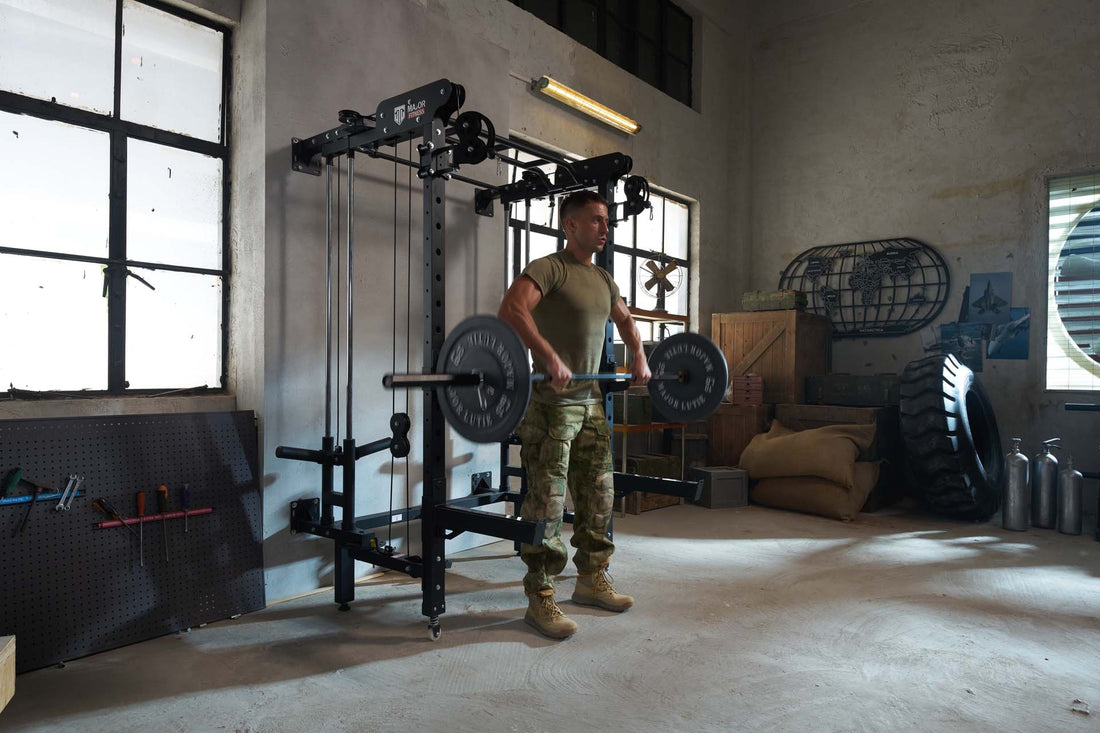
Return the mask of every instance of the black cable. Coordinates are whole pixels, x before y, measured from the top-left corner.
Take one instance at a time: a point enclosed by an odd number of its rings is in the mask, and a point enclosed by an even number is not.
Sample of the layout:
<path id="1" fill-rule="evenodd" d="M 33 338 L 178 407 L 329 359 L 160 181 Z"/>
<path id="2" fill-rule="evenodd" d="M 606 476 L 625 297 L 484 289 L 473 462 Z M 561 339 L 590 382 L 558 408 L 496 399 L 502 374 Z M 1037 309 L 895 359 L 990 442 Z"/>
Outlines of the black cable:
<path id="1" fill-rule="evenodd" d="M 398 179 L 397 147 L 395 143 L 394 149 L 395 157 L 394 165 L 393 204 L 393 272 L 392 280 L 393 290 L 393 307 L 391 362 L 391 373 L 396 372 L 396 354 L 397 320 L 396 312 L 397 302 L 397 204 L 398 196 L 397 191 Z M 387 542 L 387 549 L 392 553 L 392 536 L 393 496 L 395 460 L 391 450 L 390 459 L 389 518 L 387 524 L 388 537 Z M 396 413 L 396 393 L 391 390 L 391 415 Z"/>
<path id="2" fill-rule="evenodd" d="M 339 246 L 342 220 L 341 215 L 341 201 L 342 159 L 337 158 L 336 181 L 337 188 L 336 199 L 336 240 L 337 244 L 336 289 L 336 317 L 337 321 L 336 328 L 336 377 L 335 384 L 336 408 L 335 412 L 336 430 L 335 445 L 339 446 L 341 442 L 340 431 L 340 364 L 341 338 L 342 330 L 340 326 L 340 310 L 342 279 L 339 275 L 342 267 L 342 256 L 343 248 Z"/>
<path id="3" fill-rule="evenodd" d="M 405 370 L 407 374 L 410 370 L 411 336 L 411 269 L 412 235 L 412 168 L 408 168 L 407 191 L 408 200 L 407 211 L 407 252 L 406 257 L 407 273 L 406 347 L 406 357 Z M 411 506 L 410 487 L 411 481 L 408 454 L 405 458 L 405 482 L 406 496 L 405 519 L 406 531 L 405 542 L 406 554 L 408 554 L 410 530 L 409 510 Z M 409 390 L 405 390 L 405 413 L 409 414 Z M 412 157 L 412 139 L 409 143 L 409 157 Z"/>

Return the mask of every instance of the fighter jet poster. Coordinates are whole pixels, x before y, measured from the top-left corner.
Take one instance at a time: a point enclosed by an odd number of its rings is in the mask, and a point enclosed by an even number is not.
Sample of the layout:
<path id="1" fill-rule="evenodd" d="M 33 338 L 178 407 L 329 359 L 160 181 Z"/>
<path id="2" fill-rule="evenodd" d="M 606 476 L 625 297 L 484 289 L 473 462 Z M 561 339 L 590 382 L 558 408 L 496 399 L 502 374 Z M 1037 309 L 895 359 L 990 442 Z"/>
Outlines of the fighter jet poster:
<path id="1" fill-rule="evenodd" d="M 971 275 L 969 290 L 969 302 L 967 322 L 988 324 L 1005 323 L 1011 321 L 1010 314 L 1012 272 L 1000 272 L 998 273 L 976 273 Z"/>
<path id="2" fill-rule="evenodd" d="M 987 347 L 987 358 L 994 359 L 1029 359 L 1029 333 L 1030 309 L 1025 307 L 1010 307 L 1011 320 L 1005 324 L 997 324 L 993 326 Z"/>

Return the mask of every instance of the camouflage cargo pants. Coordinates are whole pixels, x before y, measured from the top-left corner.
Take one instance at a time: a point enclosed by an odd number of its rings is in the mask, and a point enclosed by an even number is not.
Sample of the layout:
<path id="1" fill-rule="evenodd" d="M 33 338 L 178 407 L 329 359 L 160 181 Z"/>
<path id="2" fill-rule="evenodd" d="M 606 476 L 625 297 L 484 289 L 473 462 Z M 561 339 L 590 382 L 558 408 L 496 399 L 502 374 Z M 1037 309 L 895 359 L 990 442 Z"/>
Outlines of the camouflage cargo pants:
<path id="1" fill-rule="evenodd" d="M 525 592 L 529 594 L 544 588 L 553 588 L 553 577 L 563 571 L 569 555 L 560 536 L 567 488 L 573 500 L 574 518 L 571 544 L 575 549 L 574 562 L 582 575 L 592 573 L 612 555 L 614 546 L 607 533 L 613 507 L 614 491 L 609 429 L 602 404 L 557 406 L 532 402 L 517 432 L 522 441 L 521 461 L 527 476 L 528 490 L 520 511 L 522 519 L 547 519 L 544 541 L 539 545 L 521 544 L 521 556 L 529 569 L 524 579 Z"/>

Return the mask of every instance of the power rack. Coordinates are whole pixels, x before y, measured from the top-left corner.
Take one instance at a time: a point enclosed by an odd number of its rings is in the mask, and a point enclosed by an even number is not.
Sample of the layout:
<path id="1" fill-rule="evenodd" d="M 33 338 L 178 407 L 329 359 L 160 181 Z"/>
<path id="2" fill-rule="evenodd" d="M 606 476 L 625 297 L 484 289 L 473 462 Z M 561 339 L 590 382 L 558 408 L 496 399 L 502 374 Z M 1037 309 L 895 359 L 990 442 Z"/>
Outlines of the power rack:
<path id="1" fill-rule="evenodd" d="M 354 560 L 358 560 L 420 578 L 430 639 L 440 638 L 439 616 L 445 612 L 446 540 L 467 531 L 522 543 L 539 544 L 544 536 L 545 522 L 479 511 L 479 507 L 502 501 L 522 502 L 526 481 L 518 492 L 508 490 L 508 477 L 518 473 L 508 462 L 509 441 L 501 445 L 502 487 L 475 491 L 469 496 L 448 500 L 444 446 L 444 420 L 436 390 L 423 389 L 423 489 L 421 505 L 354 518 L 356 460 L 388 449 L 395 458 L 409 455 L 410 417 L 400 412 L 390 418 L 390 435 L 358 446 L 353 436 L 353 338 L 354 163 L 357 154 L 415 168 L 423 190 L 424 313 L 423 370 L 429 374 L 436 365 L 444 341 L 445 305 L 445 186 L 451 179 L 474 186 L 475 211 L 482 216 L 493 216 L 494 200 L 506 204 L 594 187 L 610 203 L 616 182 L 631 173 L 632 159 L 618 152 L 577 161 L 550 154 L 520 140 L 497 135 L 490 119 L 476 111 L 459 112 L 466 98 L 463 87 L 444 78 L 382 101 L 371 116 L 342 109 L 339 126 L 308 137 L 291 139 L 292 170 L 327 178 L 327 335 L 325 432 L 319 449 L 278 446 L 276 457 L 318 463 L 322 470 L 321 497 L 290 502 L 291 531 L 330 538 L 335 542 L 334 601 L 345 611 L 354 597 Z M 333 160 L 342 156 L 347 160 L 345 259 L 347 279 L 344 299 L 347 352 L 346 401 L 346 436 L 338 447 L 332 434 L 333 228 Z M 421 520 L 421 555 L 402 554 L 380 547 L 372 529 L 394 523 L 395 519 Z M 697 499 L 702 483 L 615 474 L 616 494 L 639 490 Z M 493 158 L 523 169 L 521 179 L 503 186 L 486 183 L 458 174 L 461 165 L 474 165 Z M 632 175 L 625 180 L 626 202 L 611 205 L 611 219 L 619 222 L 648 208 L 648 186 L 644 178 Z M 419 160 L 402 159 L 396 146 L 419 137 Z M 596 263 L 612 272 L 613 227 Z M 611 323 L 606 326 L 605 366 L 613 371 Z M 341 491 L 335 489 L 335 469 L 341 466 Z M 521 161 L 511 150 L 535 156 L 533 161 Z M 610 394 L 605 395 L 606 415 L 611 416 Z M 556 166 L 553 177 L 541 169 L 548 165 Z M 342 509 L 337 522 L 334 507 Z"/>

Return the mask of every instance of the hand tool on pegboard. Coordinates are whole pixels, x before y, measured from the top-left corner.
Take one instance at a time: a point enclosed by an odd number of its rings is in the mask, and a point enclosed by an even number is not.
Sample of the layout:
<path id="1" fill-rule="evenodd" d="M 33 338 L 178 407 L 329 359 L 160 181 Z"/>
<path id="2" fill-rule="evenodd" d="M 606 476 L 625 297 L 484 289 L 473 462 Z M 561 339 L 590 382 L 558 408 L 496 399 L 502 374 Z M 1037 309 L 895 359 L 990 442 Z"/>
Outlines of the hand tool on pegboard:
<path id="1" fill-rule="evenodd" d="M 72 493 L 70 494 L 63 507 L 64 511 L 68 511 L 71 507 L 73 499 L 78 495 L 81 486 L 85 479 L 83 475 L 77 477 L 73 487 Z"/>
<path id="2" fill-rule="evenodd" d="M 13 530 L 12 537 L 22 533 L 29 519 L 30 513 L 43 491 L 57 492 L 56 488 L 48 484 L 22 476 L 20 471 L 20 476 L 16 479 L 15 483 L 25 483 L 35 488 L 28 504 L 27 509 L 21 521 L 15 530 Z"/>
<path id="3" fill-rule="evenodd" d="M 70 474 L 58 502 L 53 509 L 56 511 L 63 511 L 66 507 L 66 502 L 71 501 L 71 497 L 75 495 L 75 489 L 74 487 L 77 481 L 77 477 L 76 474 Z"/>
<path id="4" fill-rule="evenodd" d="M 120 526 L 127 528 L 136 538 L 138 535 L 125 521 L 116 509 L 103 498 L 97 498 L 93 503 L 93 507 L 115 520 L 120 522 Z"/>
<path id="5" fill-rule="evenodd" d="M 188 532 L 188 513 L 190 505 L 190 493 L 188 484 L 183 484 L 181 497 L 182 509 L 184 513 L 185 524 L 184 525 L 184 533 Z"/>
<path id="6" fill-rule="evenodd" d="M 169 560 L 167 529 L 168 495 L 168 488 L 164 485 L 157 487 L 157 509 L 163 523 L 162 528 L 162 533 L 164 537 L 165 551 L 166 562 Z"/>
<path id="7" fill-rule="evenodd" d="M 136 495 L 136 505 L 139 528 L 139 550 L 140 566 L 144 568 L 143 543 L 143 528 L 145 512 L 145 501 L 146 497 L 144 491 L 139 491 Z"/>
<path id="8" fill-rule="evenodd" d="M 0 499 L 2 499 L 21 481 L 23 470 L 17 467 L 8 471 L 0 485 Z"/>

